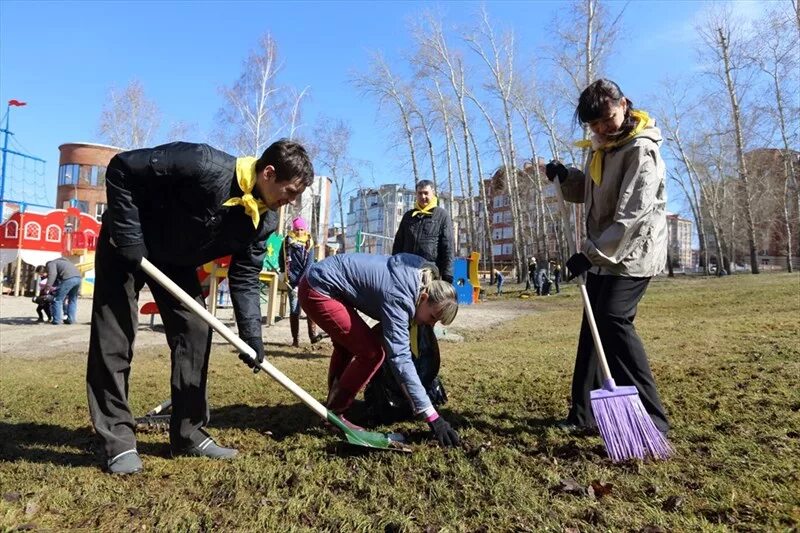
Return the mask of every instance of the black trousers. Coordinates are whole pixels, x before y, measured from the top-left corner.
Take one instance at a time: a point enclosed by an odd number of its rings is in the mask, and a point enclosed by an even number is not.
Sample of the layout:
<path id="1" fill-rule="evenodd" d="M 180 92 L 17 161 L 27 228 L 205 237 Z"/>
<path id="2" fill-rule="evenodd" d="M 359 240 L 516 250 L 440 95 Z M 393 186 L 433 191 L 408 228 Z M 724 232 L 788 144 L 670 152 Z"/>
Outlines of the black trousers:
<path id="1" fill-rule="evenodd" d="M 651 279 L 587 274 L 587 291 L 613 379 L 620 386 L 635 386 L 638 390 L 641 401 L 657 427 L 663 432 L 669 431 L 669 424 L 658 394 L 644 347 L 633 325 L 638 305 Z M 595 422 L 590 403 L 590 391 L 602 388 L 602 378 L 588 321 L 584 315 L 581 328 L 572 385 L 572 403 L 567 422 L 580 426 L 593 427 Z"/>
<path id="2" fill-rule="evenodd" d="M 206 389 L 208 363 L 211 344 L 211 331 L 208 326 L 159 285 L 145 276 L 141 271 L 131 275 L 123 269 L 103 227 L 98 240 L 95 267 L 96 275 L 93 302 L 87 372 L 87 388 L 89 408 L 92 422 L 109 458 L 136 447 L 134 418 L 128 405 L 128 385 L 135 336 L 138 325 L 138 293 L 146 281 L 158 306 L 171 352 L 171 388 L 172 410 L 170 426 L 170 442 L 173 450 L 179 451 L 201 442 L 206 436 L 200 429 L 208 423 L 209 417 Z M 156 265 L 169 277 L 197 301 L 205 305 L 195 267 L 167 265 Z"/>

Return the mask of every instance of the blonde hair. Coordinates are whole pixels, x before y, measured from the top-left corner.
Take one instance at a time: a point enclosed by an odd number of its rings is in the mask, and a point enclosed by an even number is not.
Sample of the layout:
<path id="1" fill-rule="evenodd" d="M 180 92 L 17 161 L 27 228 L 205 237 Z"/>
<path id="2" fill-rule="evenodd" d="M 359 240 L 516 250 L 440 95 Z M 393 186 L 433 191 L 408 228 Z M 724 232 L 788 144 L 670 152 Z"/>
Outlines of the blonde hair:
<path id="1" fill-rule="evenodd" d="M 450 283 L 440 280 L 439 271 L 435 264 L 427 262 L 420 267 L 420 295 L 425 292 L 428 296 L 428 302 L 433 305 L 440 305 L 442 310 L 442 315 L 440 320 L 443 325 L 448 325 L 452 323 L 456 317 L 459 309 L 456 292 L 454 286 Z"/>

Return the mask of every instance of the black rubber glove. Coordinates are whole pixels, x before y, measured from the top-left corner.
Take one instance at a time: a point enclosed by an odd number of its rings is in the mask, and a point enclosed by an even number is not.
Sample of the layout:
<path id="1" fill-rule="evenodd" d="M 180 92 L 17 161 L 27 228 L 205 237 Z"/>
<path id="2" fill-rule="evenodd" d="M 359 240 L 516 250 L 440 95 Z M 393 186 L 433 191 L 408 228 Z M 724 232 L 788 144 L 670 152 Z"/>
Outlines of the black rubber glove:
<path id="1" fill-rule="evenodd" d="M 253 369 L 253 373 L 258 373 L 261 369 L 259 365 L 265 360 L 265 355 L 263 342 L 260 337 L 245 337 L 247 338 L 242 338 L 254 351 L 256 355 L 256 361 L 253 361 L 250 356 L 244 353 L 239 353 L 239 358 L 248 366 Z"/>
<path id="2" fill-rule="evenodd" d="M 116 248 L 116 252 L 126 272 L 135 272 L 140 269 L 141 265 L 142 259 L 147 256 L 147 250 L 144 243 L 139 243 Z"/>
<path id="3" fill-rule="evenodd" d="M 566 263 L 566 265 L 571 275 L 566 279 L 569 281 L 583 274 L 591 268 L 592 264 L 588 257 L 580 252 L 571 256 Z"/>
<path id="4" fill-rule="evenodd" d="M 449 423 L 440 416 L 428 424 L 429 425 L 434 436 L 441 446 L 450 447 L 455 447 L 460 445 L 460 439 L 456 431 L 452 429 Z"/>
<path id="5" fill-rule="evenodd" d="M 557 177 L 558 177 L 560 183 L 562 183 L 567 179 L 568 175 L 568 170 L 560 161 L 556 160 L 551 160 L 545 167 L 545 173 L 547 177 L 551 182 Z"/>

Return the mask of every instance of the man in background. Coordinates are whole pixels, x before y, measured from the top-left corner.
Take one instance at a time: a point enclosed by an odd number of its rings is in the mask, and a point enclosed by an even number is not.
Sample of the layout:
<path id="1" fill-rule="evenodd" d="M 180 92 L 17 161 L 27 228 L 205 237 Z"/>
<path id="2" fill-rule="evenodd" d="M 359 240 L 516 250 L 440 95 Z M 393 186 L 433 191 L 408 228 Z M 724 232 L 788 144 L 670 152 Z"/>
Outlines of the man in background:
<path id="1" fill-rule="evenodd" d="M 404 214 L 396 233 L 392 250 L 393 255 L 400 253 L 410 253 L 418 255 L 437 265 L 442 280 L 452 283 L 453 279 L 453 233 L 452 222 L 446 210 L 439 206 L 431 180 L 420 180 L 416 186 L 416 200 L 415 207 Z"/>

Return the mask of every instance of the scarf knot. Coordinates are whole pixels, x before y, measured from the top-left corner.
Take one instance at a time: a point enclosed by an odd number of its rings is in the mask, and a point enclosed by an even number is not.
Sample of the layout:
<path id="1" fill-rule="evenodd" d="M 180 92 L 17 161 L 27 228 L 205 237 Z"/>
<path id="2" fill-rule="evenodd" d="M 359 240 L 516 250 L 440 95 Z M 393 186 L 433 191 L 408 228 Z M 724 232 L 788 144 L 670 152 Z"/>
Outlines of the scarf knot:
<path id="1" fill-rule="evenodd" d="M 224 202 L 222 206 L 242 206 L 245 212 L 251 219 L 255 228 L 257 228 L 260 221 L 260 216 L 268 210 L 267 206 L 263 201 L 254 197 L 252 193 L 257 177 L 255 169 L 257 159 L 253 157 L 242 157 L 236 159 L 236 178 L 239 186 L 243 193 L 242 197 L 233 197 Z"/>

